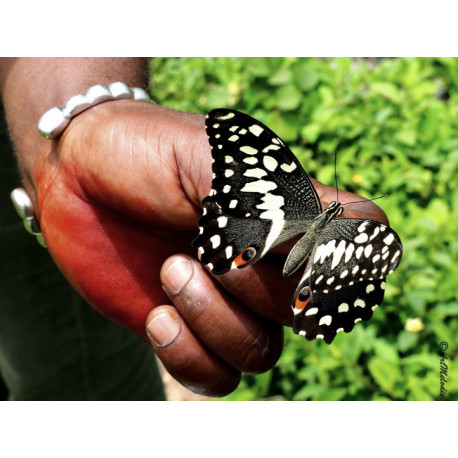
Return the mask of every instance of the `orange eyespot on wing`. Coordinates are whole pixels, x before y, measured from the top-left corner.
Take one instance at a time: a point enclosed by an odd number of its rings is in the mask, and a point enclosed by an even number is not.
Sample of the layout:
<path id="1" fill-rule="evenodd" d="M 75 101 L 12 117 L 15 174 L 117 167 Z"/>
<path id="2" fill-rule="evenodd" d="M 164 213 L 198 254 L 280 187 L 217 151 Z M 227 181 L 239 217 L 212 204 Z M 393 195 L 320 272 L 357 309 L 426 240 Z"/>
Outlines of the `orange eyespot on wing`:
<path id="1" fill-rule="evenodd" d="M 233 261 L 237 268 L 238 268 L 242 267 L 248 263 L 255 257 L 256 253 L 256 249 L 252 247 L 250 247 L 246 249 L 236 257 Z"/>
<path id="2" fill-rule="evenodd" d="M 311 289 L 307 286 L 301 289 L 301 290 L 296 297 L 294 307 L 299 310 L 303 310 L 307 305 L 311 297 Z"/>

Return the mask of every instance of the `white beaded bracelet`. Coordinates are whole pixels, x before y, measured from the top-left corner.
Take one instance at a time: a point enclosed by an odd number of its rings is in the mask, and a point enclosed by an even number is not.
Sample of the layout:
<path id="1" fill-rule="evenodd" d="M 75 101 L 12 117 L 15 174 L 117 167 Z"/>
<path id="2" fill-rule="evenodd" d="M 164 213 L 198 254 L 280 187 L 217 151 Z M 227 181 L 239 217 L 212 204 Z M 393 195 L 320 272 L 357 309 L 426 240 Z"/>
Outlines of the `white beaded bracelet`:
<path id="1" fill-rule="evenodd" d="M 53 139 L 59 136 L 67 126 L 72 118 L 91 107 L 107 101 L 114 100 L 128 99 L 141 100 L 154 103 L 145 90 L 137 87 L 132 88 L 121 82 L 114 82 L 107 86 L 97 85 L 93 86 L 84 94 L 79 94 L 74 96 L 69 99 L 63 108 L 54 107 L 45 112 L 40 119 L 38 123 L 38 131 L 44 138 Z"/>
<path id="2" fill-rule="evenodd" d="M 31 234 L 35 236 L 37 240 L 40 245 L 46 248 L 46 244 L 40 230 L 39 224 L 36 218 L 32 202 L 25 190 L 22 188 L 16 188 L 11 192 L 10 196 L 14 206 L 20 218 L 22 218 L 25 229 Z"/>

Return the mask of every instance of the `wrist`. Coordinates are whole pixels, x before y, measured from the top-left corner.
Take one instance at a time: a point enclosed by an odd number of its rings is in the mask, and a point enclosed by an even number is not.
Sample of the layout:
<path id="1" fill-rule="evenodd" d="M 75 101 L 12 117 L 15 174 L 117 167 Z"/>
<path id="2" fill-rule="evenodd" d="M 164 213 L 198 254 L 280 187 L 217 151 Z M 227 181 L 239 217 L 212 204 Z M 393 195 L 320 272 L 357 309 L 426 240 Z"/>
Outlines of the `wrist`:
<path id="1" fill-rule="evenodd" d="M 129 85 L 141 87 L 145 87 L 146 79 L 146 67 L 144 59 L 122 58 L 118 59 L 88 58 L 75 59 L 71 58 L 53 58 L 49 59 L 33 58 L 18 58 L 12 64 L 4 65 L 0 61 L 0 78 L 3 101 L 11 138 L 17 157 L 26 190 L 34 201 L 36 185 L 34 172 L 37 168 L 37 161 L 40 162 L 52 151 L 53 143 L 42 138 L 39 134 L 37 128 L 38 121 L 45 111 L 54 106 L 63 106 L 67 100 L 75 94 L 84 93 L 92 86 L 96 84 L 108 84 L 114 81 L 123 81 Z"/>

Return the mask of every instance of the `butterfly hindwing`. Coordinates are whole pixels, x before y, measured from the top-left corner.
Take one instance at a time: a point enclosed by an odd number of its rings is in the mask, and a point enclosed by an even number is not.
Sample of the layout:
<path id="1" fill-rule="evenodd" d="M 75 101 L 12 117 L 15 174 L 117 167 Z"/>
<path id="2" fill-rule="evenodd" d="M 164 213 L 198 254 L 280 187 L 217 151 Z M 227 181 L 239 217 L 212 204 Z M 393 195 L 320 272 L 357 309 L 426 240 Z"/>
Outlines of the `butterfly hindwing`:
<path id="1" fill-rule="evenodd" d="M 329 223 L 320 234 L 306 267 L 305 272 L 297 288 L 292 305 L 294 316 L 294 328 L 297 333 L 302 332 L 310 340 L 321 335 L 327 343 L 331 343 L 339 329 L 349 333 L 357 321 L 370 319 L 375 308 L 382 304 L 386 275 L 390 274 L 399 264 L 402 254 L 402 245 L 396 233 L 386 225 L 373 220 L 337 218 Z M 306 304 L 296 299 L 303 288 L 309 288 Z"/>
<path id="2" fill-rule="evenodd" d="M 311 256 L 312 263 L 309 283 L 313 291 L 331 289 L 350 285 L 358 281 L 381 279 L 387 276 L 398 266 L 402 256 L 402 245 L 396 233 L 387 226 L 377 221 L 360 219 L 336 218 L 325 227 L 319 236 Z"/>
<path id="3" fill-rule="evenodd" d="M 221 274 L 235 267 L 242 267 L 258 260 L 274 247 L 305 230 L 308 221 L 321 213 L 321 205 L 315 190 L 306 173 L 294 155 L 278 136 L 264 125 L 251 117 L 234 110 L 220 109 L 211 111 L 206 120 L 206 128 L 212 150 L 213 170 L 212 188 L 209 194 L 203 201 L 204 213 L 199 220 L 200 234 L 192 243 L 198 249 L 201 261 L 215 274 Z M 254 248 L 248 263 L 239 262 L 239 255 L 248 248 Z"/>
<path id="4" fill-rule="evenodd" d="M 294 315 L 293 331 L 297 334 L 304 335 L 308 341 L 321 337 L 326 343 L 330 344 L 338 332 L 350 332 L 358 321 L 368 321 L 372 316 L 374 310 L 383 302 L 385 284 L 384 280 L 378 280 L 358 282 L 351 286 L 347 286 L 337 290 L 329 290 L 328 294 L 319 290 L 312 294 L 306 306 L 302 309 L 293 307 Z"/>

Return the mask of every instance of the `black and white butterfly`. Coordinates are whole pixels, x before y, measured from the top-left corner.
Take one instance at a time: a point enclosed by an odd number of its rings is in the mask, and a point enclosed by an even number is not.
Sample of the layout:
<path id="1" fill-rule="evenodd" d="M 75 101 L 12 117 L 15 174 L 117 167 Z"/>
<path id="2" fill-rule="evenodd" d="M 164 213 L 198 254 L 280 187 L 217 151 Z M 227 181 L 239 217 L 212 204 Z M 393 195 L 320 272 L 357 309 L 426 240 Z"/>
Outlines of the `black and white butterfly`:
<path id="1" fill-rule="evenodd" d="M 309 340 L 320 338 L 329 344 L 340 331 L 350 332 L 358 321 L 371 319 L 373 312 L 383 301 L 386 277 L 398 266 L 402 255 L 402 246 L 398 235 L 387 226 L 376 221 L 364 219 L 335 218 L 343 212 L 342 204 L 333 201 L 323 212 L 317 193 L 303 168 L 292 152 L 276 134 L 254 118 L 234 110 L 219 109 L 209 112 L 206 121 L 206 128 L 212 150 L 213 164 L 213 176 L 211 192 L 203 200 L 203 215 L 199 220 L 199 234 L 193 241 L 202 263 L 215 274 L 222 274 L 234 268 L 242 268 L 253 264 L 275 247 L 299 234 L 305 234 L 291 250 L 284 266 L 283 275 L 292 275 L 305 261 L 305 271 L 294 294 L 291 305 L 294 313 L 294 332 L 304 336 Z"/>

